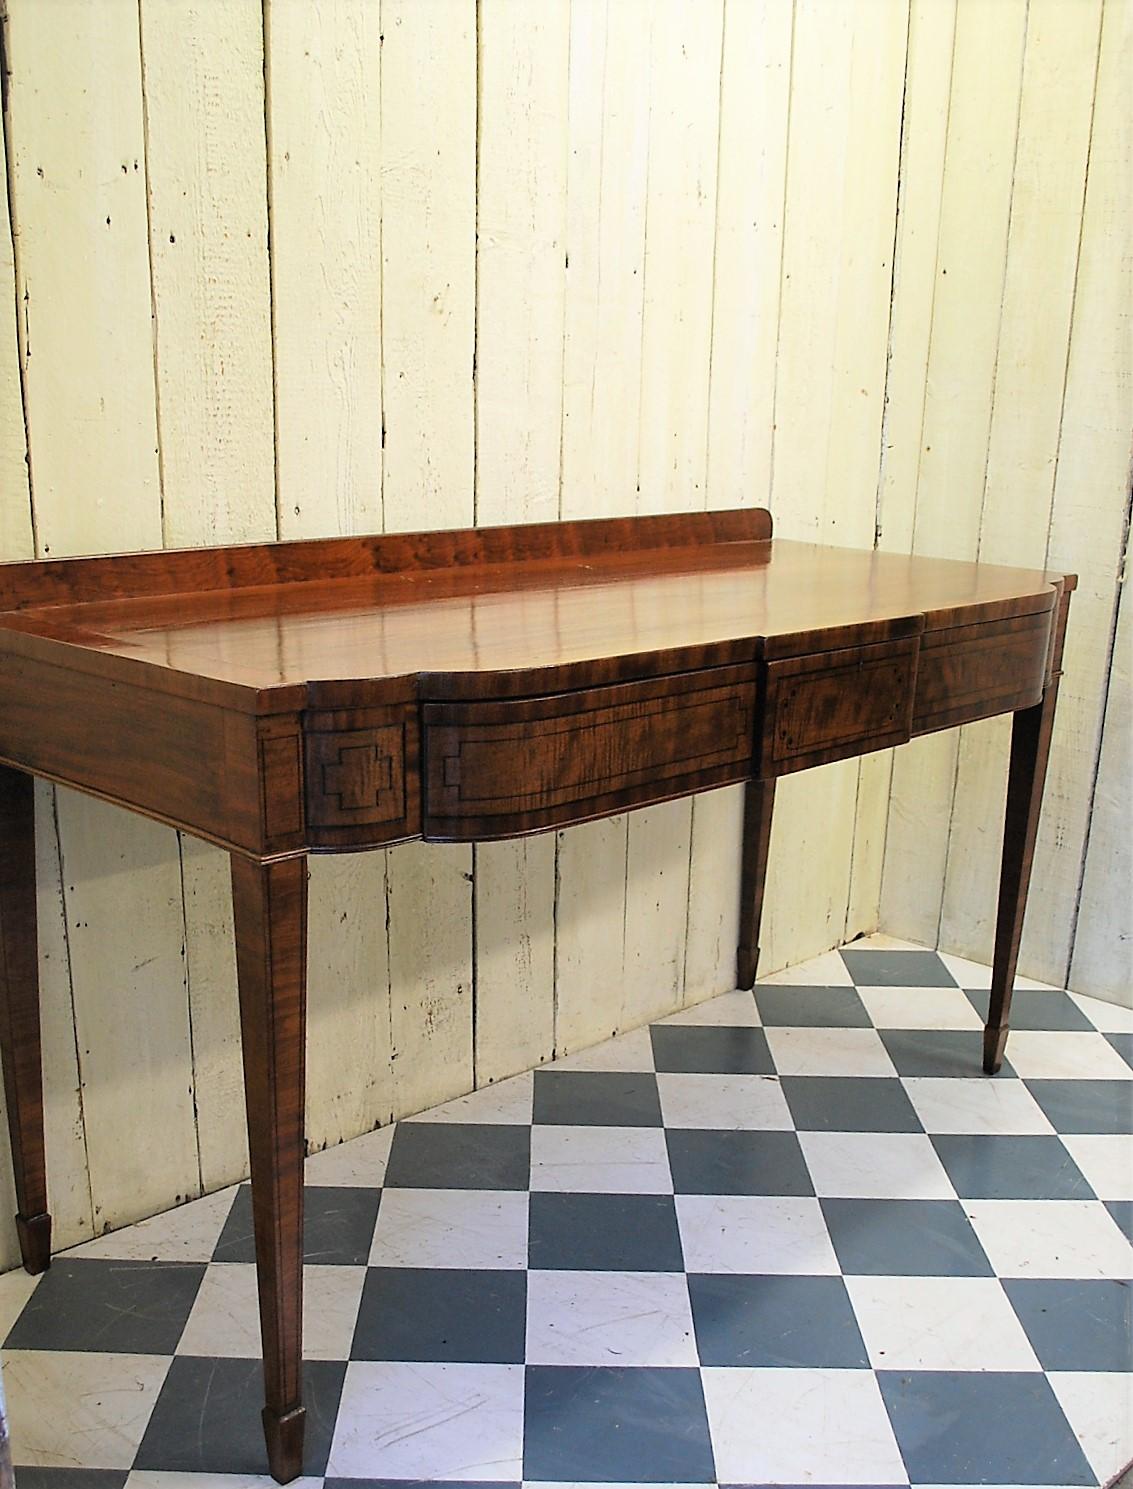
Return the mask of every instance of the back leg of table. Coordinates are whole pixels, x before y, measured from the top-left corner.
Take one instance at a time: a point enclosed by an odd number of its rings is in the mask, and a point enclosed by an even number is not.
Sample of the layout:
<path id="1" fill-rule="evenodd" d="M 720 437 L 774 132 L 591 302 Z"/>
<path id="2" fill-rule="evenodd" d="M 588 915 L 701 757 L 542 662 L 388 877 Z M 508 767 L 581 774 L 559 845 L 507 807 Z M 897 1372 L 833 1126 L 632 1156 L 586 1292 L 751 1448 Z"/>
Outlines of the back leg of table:
<path id="1" fill-rule="evenodd" d="M 737 961 L 737 988 L 750 989 L 754 985 L 759 957 L 759 940 L 767 867 L 775 788 L 775 780 L 749 780 L 745 792 L 741 885 L 740 925 Z"/>
<path id="2" fill-rule="evenodd" d="M 37 939 L 34 802 L 34 778 L 20 771 L 0 766 L 0 1042 L 18 1210 L 16 1219 L 23 1264 L 28 1273 L 42 1273 L 50 1264 L 51 1218 L 47 1211 Z"/>
<path id="3" fill-rule="evenodd" d="M 279 1482 L 287 1483 L 302 1472 L 305 1411 L 302 1401 L 303 1194 L 307 916 L 307 869 L 305 857 L 264 864 L 233 855 L 231 861 L 238 979 L 250 1153 L 253 1214 L 266 1399 L 263 1417 L 270 1471 Z"/>

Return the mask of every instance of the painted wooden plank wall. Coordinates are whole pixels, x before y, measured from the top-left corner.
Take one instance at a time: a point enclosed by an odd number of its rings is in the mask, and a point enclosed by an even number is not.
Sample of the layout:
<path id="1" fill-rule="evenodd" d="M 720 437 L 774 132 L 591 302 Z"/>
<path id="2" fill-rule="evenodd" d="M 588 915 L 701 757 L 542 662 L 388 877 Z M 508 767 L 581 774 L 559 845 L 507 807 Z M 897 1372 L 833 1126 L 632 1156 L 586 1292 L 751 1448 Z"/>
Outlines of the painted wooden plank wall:
<path id="1" fill-rule="evenodd" d="M 1127 859 L 1122 665 L 1129 605 L 1116 624 L 1129 473 L 1129 306 L 1128 0 L 547 0 L 52 0 L 5 0 L 4 196 L 0 202 L 0 556 L 770 503 L 782 535 L 898 549 L 1049 561 L 1081 572 L 1039 866 L 1044 908 L 1027 933 L 1024 970 L 1116 997 L 1128 983 L 1128 943 L 1111 930 Z M 731 986 L 736 931 L 741 792 L 730 790 L 509 846 L 408 848 L 312 862 L 309 1135 L 318 1148 Z M 238 1179 L 246 1170 L 227 864 L 218 850 L 46 786 L 37 795 L 47 1109 L 53 1205 L 62 1244 Z M 876 926 L 976 953 L 986 950 L 1005 731 L 986 728 L 785 781 L 774 836 L 764 965 L 780 967 Z M 6 1219 L 0 1260 L 15 1256 Z"/>
<path id="2" fill-rule="evenodd" d="M 944 155 L 923 144 L 924 165 L 941 198 L 937 231 L 912 237 L 927 211 L 910 217 L 899 240 L 924 295 L 933 261 L 932 304 L 901 334 L 929 335 L 927 377 L 896 386 L 880 520 L 881 546 L 1039 564 L 1077 573 L 1043 822 L 1036 852 L 1035 881 L 1042 908 L 1027 921 L 1019 969 L 1045 980 L 1133 1004 L 1127 839 L 1129 777 L 1118 773 L 1121 704 L 1105 709 L 1114 692 L 1116 620 L 1129 507 L 1133 362 L 1130 214 L 1133 133 L 1120 82 L 1132 64 L 1133 9 L 1126 0 L 1033 0 L 1029 5 L 959 0 L 947 107 Z M 895 756 L 880 920 L 889 931 L 985 960 L 990 955 L 1009 724 L 997 720 L 918 742 Z M 946 24 L 941 7 L 914 8 L 914 33 Z M 1113 861 L 1110 885 L 1088 867 L 1088 854 Z M 907 118 L 907 149 L 922 128 Z M 910 160 L 906 190 L 918 187 Z"/>

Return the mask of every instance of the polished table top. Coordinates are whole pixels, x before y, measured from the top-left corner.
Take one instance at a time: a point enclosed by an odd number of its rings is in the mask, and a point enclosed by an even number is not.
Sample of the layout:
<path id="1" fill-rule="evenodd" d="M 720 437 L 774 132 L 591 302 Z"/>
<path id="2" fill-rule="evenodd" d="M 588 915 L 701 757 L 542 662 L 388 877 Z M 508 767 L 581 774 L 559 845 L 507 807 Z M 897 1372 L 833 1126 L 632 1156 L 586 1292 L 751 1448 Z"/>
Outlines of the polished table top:
<path id="1" fill-rule="evenodd" d="M 760 654 L 784 656 L 833 644 L 851 627 L 856 641 L 901 634 L 901 621 L 923 616 L 926 630 L 1051 608 L 1058 574 L 776 540 L 710 542 L 673 548 L 432 568 L 331 579 L 317 577 L 236 588 L 36 605 L 0 615 L 0 627 L 92 652 L 143 662 L 155 668 L 260 690 L 334 678 L 400 678 L 412 673 L 479 673 L 539 669 L 595 659 L 758 641 Z M 716 654 L 720 662 L 754 655 L 742 647 Z"/>

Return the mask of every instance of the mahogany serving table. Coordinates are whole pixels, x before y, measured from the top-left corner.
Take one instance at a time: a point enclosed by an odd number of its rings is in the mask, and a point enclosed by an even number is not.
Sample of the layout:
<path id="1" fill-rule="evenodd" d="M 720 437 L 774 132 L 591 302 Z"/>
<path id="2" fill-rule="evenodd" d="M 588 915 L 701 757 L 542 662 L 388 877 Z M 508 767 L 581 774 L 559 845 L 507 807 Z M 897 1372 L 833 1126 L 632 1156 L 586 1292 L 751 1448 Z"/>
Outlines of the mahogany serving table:
<path id="1" fill-rule="evenodd" d="M 911 736 L 1006 712 L 1015 714 L 985 1071 L 1000 1069 L 1051 731 L 1072 577 L 771 540 L 770 513 L 748 510 L 34 562 L 0 566 L 0 1028 L 24 1266 L 34 1274 L 49 1265 L 38 996 L 32 776 L 65 783 L 219 844 L 230 852 L 266 1395 L 264 1420 L 271 1473 L 285 1483 L 302 1470 L 301 1340 L 307 853 L 371 848 L 412 839 L 478 841 L 526 834 L 736 782 L 747 782 L 738 985 L 753 984 L 775 781 L 781 774 L 907 742 Z"/>

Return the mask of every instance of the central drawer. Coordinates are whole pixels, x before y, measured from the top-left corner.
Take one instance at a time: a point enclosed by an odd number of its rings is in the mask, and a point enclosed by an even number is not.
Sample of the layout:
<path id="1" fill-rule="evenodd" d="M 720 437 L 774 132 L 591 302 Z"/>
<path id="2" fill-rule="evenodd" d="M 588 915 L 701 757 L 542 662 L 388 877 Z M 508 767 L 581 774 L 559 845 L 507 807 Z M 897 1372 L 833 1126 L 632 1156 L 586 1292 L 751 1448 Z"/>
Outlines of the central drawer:
<path id="1" fill-rule="evenodd" d="M 755 664 L 744 664 L 533 698 L 432 703 L 422 705 L 423 776 L 425 785 L 424 837 L 458 841 L 502 837 L 587 819 L 747 778 L 752 770 L 756 675 Z"/>
<path id="2" fill-rule="evenodd" d="M 878 644 L 867 644 L 768 663 L 759 773 L 767 778 L 905 743 L 910 738 L 919 641 L 918 635 Z"/>

